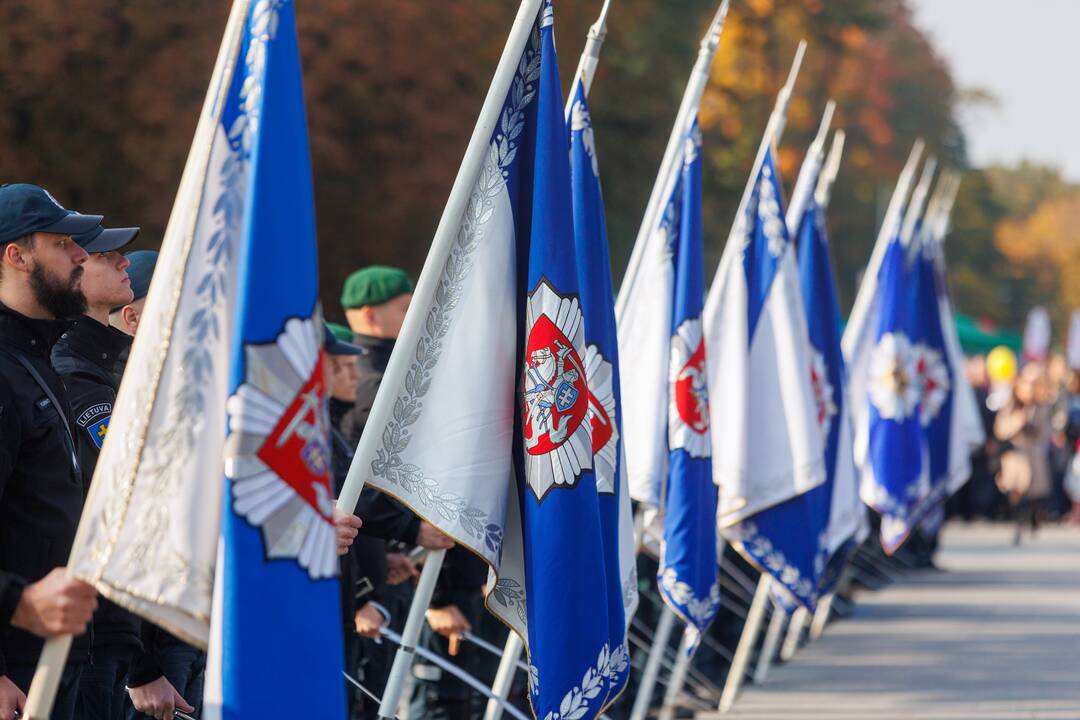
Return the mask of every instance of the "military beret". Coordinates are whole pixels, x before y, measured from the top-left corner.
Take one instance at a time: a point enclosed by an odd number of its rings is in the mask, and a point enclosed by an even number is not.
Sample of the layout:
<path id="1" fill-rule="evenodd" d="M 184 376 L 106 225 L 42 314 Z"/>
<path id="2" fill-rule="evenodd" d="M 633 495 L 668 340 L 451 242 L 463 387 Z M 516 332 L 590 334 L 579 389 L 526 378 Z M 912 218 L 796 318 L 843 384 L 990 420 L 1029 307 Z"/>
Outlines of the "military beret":
<path id="1" fill-rule="evenodd" d="M 354 339 L 354 335 L 351 329 L 343 325 L 336 323 L 328 322 L 325 324 L 337 340 L 347 343 L 352 343 Z"/>
<path id="2" fill-rule="evenodd" d="M 413 292 L 415 286 L 403 270 L 387 266 L 374 265 L 357 270 L 348 277 L 342 290 L 341 303 L 344 309 L 352 309 L 367 306 L 381 305 L 402 295 Z"/>

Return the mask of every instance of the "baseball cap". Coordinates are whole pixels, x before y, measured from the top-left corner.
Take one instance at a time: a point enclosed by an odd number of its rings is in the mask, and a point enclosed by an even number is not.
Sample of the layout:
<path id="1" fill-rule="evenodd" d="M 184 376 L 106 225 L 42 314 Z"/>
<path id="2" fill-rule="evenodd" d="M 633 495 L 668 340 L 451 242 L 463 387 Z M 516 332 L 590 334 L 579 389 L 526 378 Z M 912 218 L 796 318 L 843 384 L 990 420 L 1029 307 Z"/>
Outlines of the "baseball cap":
<path id="1" fill-rule="evenodd" d="M 330 355 L 360 355 L 364 352 L 360 347 L 338 339 L 331 328 L 330 325 L 324 322 L 324 343 L 323 348 L 326 353 Z"/>
<path id="2" fill-rule="evenodd" d="M 28 183 L 0 184 L 0 245 L 8 243 L 35 232 L 45 232 L 72 236 L 90 232 L 100 225 L 103 215 L 83 215 L 64 208 L 43 188 Z"/>
<path id="3" fill-rule="evenodd" d="M 159 252 L 150 250 L 139 250 L 126 253 L 125 257 L 130 261 L 127 270 L 130 281 L 130 286 L 133 292 L 133 302 L 146 297 L 158 257 Z"/>
<path id="4" fill-rule="evenodd" d="M 87 233 L 73 236 L 73 240 L 88 253 L 102 253 L 117 250 L 131 243 L 139 235 L 140 227 L 114 228 L 106 228 L 99 226 Z"/>

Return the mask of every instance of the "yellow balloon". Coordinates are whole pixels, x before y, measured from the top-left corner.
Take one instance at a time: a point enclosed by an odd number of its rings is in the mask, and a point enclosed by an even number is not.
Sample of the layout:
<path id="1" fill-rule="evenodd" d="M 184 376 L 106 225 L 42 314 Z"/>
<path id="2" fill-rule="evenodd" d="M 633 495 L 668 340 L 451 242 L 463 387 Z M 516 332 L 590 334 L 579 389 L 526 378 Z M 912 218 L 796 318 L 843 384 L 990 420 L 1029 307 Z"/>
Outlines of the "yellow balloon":
<path id="1" fill-rule="evenodd" d="M 1000 383 L 1009 382 L 1015 378 L 1017 370 L 1017 360 L 1013 351 L 1005 346 L 999 346 L 991 350 L 986 359 L 987 373 L 992 381 Z"/>

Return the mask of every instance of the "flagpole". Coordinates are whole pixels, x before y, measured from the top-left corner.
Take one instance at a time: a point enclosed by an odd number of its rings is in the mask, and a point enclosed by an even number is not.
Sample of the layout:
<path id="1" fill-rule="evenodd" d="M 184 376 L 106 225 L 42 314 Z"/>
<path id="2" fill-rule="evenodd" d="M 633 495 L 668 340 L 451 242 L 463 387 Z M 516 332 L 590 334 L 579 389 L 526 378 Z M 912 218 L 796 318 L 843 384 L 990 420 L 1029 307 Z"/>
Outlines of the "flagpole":
<path id="1" fill-rule="evenodd" d="M 605 0 L 598 19 L 588 30 L 586 44 L 580 57 L 578 66 L 573 77 L 581 80 L 583 86 L 584 94 L 588 96 L 599 60 L 599 55 L 607 34 L 606 19 L 610 8 L 611 0 Z M 568 115 L 573 96 L 573 91 L 568 96 L 567 113 Z"/>
<path id="2" fill-rule="evenodd" d="M 668 644 L 674 625 L 676 617 L 674 612 L 666 603 L 662 603 L 661 615 L 653 637 L 653 641 L 632 708 L 629 720 L 645 720 L 659 672 L 661 661 Z"/>
<path id="3" fill-rule="evenodd" d="M 856 336 L 857 329 L 862 328 L 873 301 L 873 292 L 872 283 L 865 282 L 865 278 L 873 278 L 877 275 L 885 250 L 899 220 L 914 178 L 914 174 L 924 149 L 924 141 L 920 138 L 914 143 L 904 167 L 899 176 L 864 273 L 864 281 L 860 286 L 842 340 L 842 350 L 845 357 L 850 359 L 859 340 Z"/>
<path id="4" fill-rule="evenodd" d="M 731 710 L 739 692 L 760 628 L 766 606 L 769 600 L 770 587 L 772 580 L 768 573 L 762 573 L 736 649 L 735 655 L 728 673 L 718 709 L 720 713 L 726 713 Z"/>
<path id="5" fill-rule="evenodd" d="M 517 668 L 517 664 L 523 649 L 523 643 L 521 638 L 515 631 L 510 631 L 504 647 L 498 668 L 491 688 L 493 696 L 487 704 L 483 720 L 499 720 L 503 713 L 503 706 L 511 691 Z"/>
<path id="6" fill-rule="evenodd" d="M 774 608 L 765 636 L 753 677 L 754 683 L 759 684 L 766 680 L 782 634 L 787 616 L 787 612 L 774 600 L 773 604 Z"/>
<path id="7" fill-rule="evenodd" d="M 383 387 L 402 387 L 409 368 L 410 356 L 423 332 L 428 310 L 436 294 L 442 270 L 457 236 L 457 232 L 471 193 L 488 154 L 489 144 L 520 59 L 531 33 L 543 0 L 522 0 L 450 194 L 434 236 L 432 244 L 415 288 L 412 301 L 382 380 Z M 352 514 L 370 471 L 370 467 L 381 438 L 374 433 L 363 433 L 337 503 L 339 509 Z M 381 392 L 376 395 L 367 423 L 368 427 L 383 427 L 392 416 L 395 399 L 392 393 Z"/>
<path id="8" fill-rule="evenodd" d="M 616 318 L 621 319 L 629 301 L 630 291 L 650 234 L 654 228 L 656 218 L 674 181 L 678 169 L 681 165 L 679 155 L 692 114 L 696 113 L 709 78 L 710 68 L 717 49 L 731 0 L 723 0 L 700 44 L 698 55 L 687 84 L 676 117 L 646 208 L 616 302 Z"/>
<path id="9" fill-rule="evenodd" d="M 933 156 L 929 156 L 923 167 L 920 179 L 914 190 L 910 203 L 905 214 L 900 236 L 901 245 L 906 248 L 910 247 L 916 226 L 923 217 L 923 213 L 937 166 L 937 159 Z"/>
<path id="10" fill-rule="evenodd" d="M 815 197 L 817 204 L 823 209 L 827 208 L 831 199 L 832 189 L 839 170 L 844 148 L 846 137 L 845 131 L 838 128 L 834 134 L 830 150 L 816 188 Z"/>
<path id="11" fill-rule="evenodd" d="M 792 658 L 797 650 L 803 629 L 805 628 L 809 613 L 805 606 L 800 605 L 793 613 L 784 642 L 781 647 L 780 654 L 780 659 L 786 662 Z"/>
<path id="12" fill-rule="evenodd" d="M 396 652 L 378 712 L 378 716 L 387 720 L 395 720 L 397 707 L 403 690 L 405 677 L 411 669 L 417 645 L 426 614 L 445 555 L 446 549 L 440 549 L 429 553 L 423 566 L 401 636 L 401 643 Z"/>
<path id="13" fill-rule="evenodd" d="M 170 220 L 170 226 L 180 211 L 180 202 L 191 194 L 190 184 L 201 182 L 209 161 L 210 149 L 222 109 L 225 86 L 225 71 L 237 54 L 249 4 L 248 0 L 234 0 L 215 62 L 192 144 L 183 172 Z M 60 682 L 73 639 L 72 635 L 60 635 L 45 639 L 24 707 L 24 717 L 28 720 L 47 720 L 51 714 Z M 80 534 L 77 530 L 71 556 L 80 545 Z"/>
<path id="14" fill-rule="evenodd" d="M 835 592 L 831 592 L 824 596 L 819 603 L 814 615 L 810 630 L 809 636 L 810 640 L 818 640 L 822 635 L 830 614 L 832 605 L 835 599 Z"/>
<path id="15" fill-rule="evenodd" d="M 836 106 L 835 101 L 830 99 L 827 104 L 817 134 L 809 147 L 791 196 L 791 200 L 787 210 L 786 223 L 790 238 L 795 236 L 810 198 L 816 191 L 816 181 L 820 174 L 819 169 L 823 168 L 825 143 Z"/>
<path id="16" fill-rule="evenodd" d="M 684 631 L 679 647 L 675 663 L 670 673 L 659 716 L 659 720 L 675 720 L 676 714 L 676 709 L 675 705 L 686 681 L 692 659 L 691 648 L 693 641 L 693 634 L 688 626 Z"/>

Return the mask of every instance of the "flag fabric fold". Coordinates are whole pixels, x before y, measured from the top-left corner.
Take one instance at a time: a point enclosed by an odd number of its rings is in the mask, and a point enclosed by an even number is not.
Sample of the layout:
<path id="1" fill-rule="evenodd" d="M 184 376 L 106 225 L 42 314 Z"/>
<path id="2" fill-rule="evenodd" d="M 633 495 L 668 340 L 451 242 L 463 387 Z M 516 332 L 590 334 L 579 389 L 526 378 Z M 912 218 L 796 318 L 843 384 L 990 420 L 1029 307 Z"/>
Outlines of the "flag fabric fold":
<path id="1" fill-rule="evenodd" d="M 695 117 L 686 134 L 681 156 L 682 170 L 660 218 L 660 232 L 667 242 L 666 253 L 673 268 L 673 282 L 670 289 L 672 314 L 669 323 L 666 402 L 653 412 L 666 412 L 668 460 L 662 500 L 663 531 L 658 576 L 659 588 L 664 601 L 686 622 L 691 652 L 712 621 L 720 605 L 715 524 L 716 489 L 712 481 L 706 348 L 701 320 L 704 291 L 703 263 L 701 134 Z"/>
<path id="2" fill-rule="evenodd" d="M 592 432 L 593 468 L 598 493 L 608 586 L 609 618 L 611 625 L 611 647 L 617 647 L 626 643 L 625 633 L 638 602 L 636 558 L 632 512 L 625 473 L 622 428 L 620 369 L 614 309 L 614 295 L 598 161 L 590 115 L 583 83 L 579 78 L 575 83 L 570 110 L 571 150 L 570 159 L 576 256 L 582 307 L 585 316 L 586 348 L 585 364 L 590 395 L 589 419 Z M 625 686 L 627 676 L 613 678 L 612 697 Z"/>
<path id="3" fill-rule="evenodd" d="M 831 264 L 824 208 L 811 196 L 798 228 L 797 247 L 802 294 L 805 307 L 813 359 L 811 375 L 817 406 L 817 417 L 825 446 L 825 462 L 826 482 L 820 487 L 828 512 L 821 548 L 824 564 L 819 593 L 828 593 L 839 578 L 838 571 L 847 560 L 847 552 L 865 529 L 865 509 L 859 497 L 853 454 L 853 433 L 846 393 L 847 383 L 840 343 L 840 318 L 838 294 Z"/>
<path id="4" fill-rule="evenodd" d="M 819 410 L 812 381 L 814 365 L 799 282 L 797 261 L 785 221 L 781 183 L 772 148 L 768 148 L 757 171 L 747 209 L 738 219 L 706 308 L 706 335 L 719 360 L 709 370 L 713 397 L 713 464 L 720 490 L 719 522 L 723 535 L 744 555 L 803 604 L 813 608 L 824 561 L 819 550 L 829 511 L 824 492 L 811 492 L 826 480 Z"/>
<path id="5" fill-rule="evenodd" d="M 570 169 L 571 139 L 567 125 L 555 51 L 551 2 L 543 2 L 519 60 L 448 257 L 442 267 L 425 268 L 439 274 L 431 303 L 415 303 L 409 312 L 425 316 L 418 337 L 399 342 L 391 362 L 408 366 L 401 383 L 380 388 L 393 398 L 393 412 L 365 430 L 376 439 L 369 484 L 393 495 L 490 564 L 487 607 L 525 639 L 530 664 L 530 701 L 537 718 L 594 718 L 621 689 L 628 667 L 619 547 L 612 525 L 619 510 L 617 495 L 604 484 L 617 482 L 618 450 L 609 444 L 617 435 L 617 397 L 602 390 L 616 368 L 601 352 L 605 328 L 590 326 L 605 308 L 590 301 L 599 291 L 582 285 L 585 273 L 595 280 L 596 268 L 579 268 Z M 594 427 L 602 444 L 594 451 Z"/>

